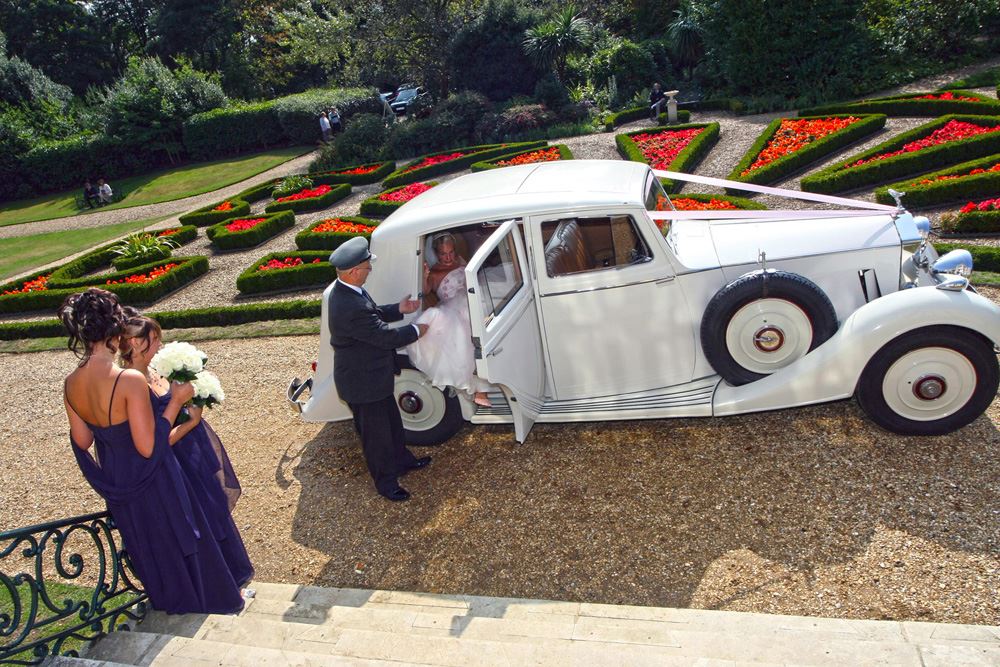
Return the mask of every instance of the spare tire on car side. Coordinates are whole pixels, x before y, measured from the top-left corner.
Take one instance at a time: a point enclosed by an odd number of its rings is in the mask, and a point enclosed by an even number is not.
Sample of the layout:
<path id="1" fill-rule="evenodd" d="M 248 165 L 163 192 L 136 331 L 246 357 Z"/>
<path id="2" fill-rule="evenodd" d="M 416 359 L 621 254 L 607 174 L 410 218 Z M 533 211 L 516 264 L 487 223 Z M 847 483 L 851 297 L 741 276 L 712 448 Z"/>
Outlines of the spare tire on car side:
<path id="1" fill-rule="evenodd" d="M 742 385 L 756 381 L 792 363 L 830 338 L 839 327 L 835 309 L 823 290 L 814 283 L 801 275 L 779 270 L 759 270 L 743 275 L 724 287 L 711 299 L 704 312 L 701 325 L 701 341 L 704 354 L 717 373 L 732 385 Z"/>

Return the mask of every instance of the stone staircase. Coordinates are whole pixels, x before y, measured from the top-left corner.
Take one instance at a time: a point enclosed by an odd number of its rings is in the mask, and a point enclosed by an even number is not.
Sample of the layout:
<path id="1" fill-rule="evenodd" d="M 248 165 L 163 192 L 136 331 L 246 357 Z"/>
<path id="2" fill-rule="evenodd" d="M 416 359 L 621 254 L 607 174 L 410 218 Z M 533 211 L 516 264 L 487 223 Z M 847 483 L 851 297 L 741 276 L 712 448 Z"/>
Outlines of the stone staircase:
<path id="1" fill-rule="evenodd" d="M 362 590 L 256 583 L 256 593 L 239 616 L 196 615 L 174 616 L 153 612 L 132 632 L 115 632 L 93 646 L 84 658 L 59 658 L 47 664 L 63 667 L 116 667 L 144 665 L 167 667 L 233 666 L 360 667 L 422 665 L 469 667 L 504 665 L 656 666 L 883 665 L 941 666 L 1000 665 L 1000 627 L 907 622 L 847 620 L 728 612 Z"/>

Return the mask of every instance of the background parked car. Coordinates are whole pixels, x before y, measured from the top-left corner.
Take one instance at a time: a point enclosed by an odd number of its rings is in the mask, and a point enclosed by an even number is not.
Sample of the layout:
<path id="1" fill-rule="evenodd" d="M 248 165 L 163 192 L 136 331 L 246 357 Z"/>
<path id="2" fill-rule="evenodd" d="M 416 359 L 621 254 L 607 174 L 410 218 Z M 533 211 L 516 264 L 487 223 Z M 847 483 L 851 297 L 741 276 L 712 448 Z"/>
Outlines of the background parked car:
<path id="1" fill-rule="evenodd" d="M 390 106 L 397 115 L 406 115 L 411 112 L 411 108 L 416 106 L 425 100 L 429 99 L 428 94 L 419 86 L 414 88 L 407 88 L 402 90 L 397 93 L 394 99 L 390 102 Z"/>

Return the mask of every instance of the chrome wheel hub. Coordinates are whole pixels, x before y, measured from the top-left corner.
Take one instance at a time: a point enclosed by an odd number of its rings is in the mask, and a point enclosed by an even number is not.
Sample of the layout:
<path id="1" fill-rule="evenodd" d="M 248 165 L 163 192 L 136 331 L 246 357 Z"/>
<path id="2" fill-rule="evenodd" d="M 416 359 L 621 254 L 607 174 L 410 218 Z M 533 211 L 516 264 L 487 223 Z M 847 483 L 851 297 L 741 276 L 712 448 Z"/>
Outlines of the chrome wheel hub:
<path id="1" fill-rule="evenodd" d="M 407 391 L 399 395 L 398 400 L 398 404 L 401 410 L 408 414 L 418 414 L 423 408 L 423 402 L 420 397 L 411 391 Z"/>
<path id="2" fill-rule="evenodd" d="M 916 397 L 923 400 L 934 400 L 943 396 L 947 389 L 947 384 L 943 377 L 935 375 L 931 375 L 920 378 L 913 384 L 913 392 Z"/>
<path id="3" fill-rule="evenodd" d="M 785 338 L 783 332 L 779 328 L 772 326 L 760 328 L 755 334 L 753 340 L 754 346 L 762 352 L 767 353 L 774 352 L 780 349 L 784 344 Z"/>

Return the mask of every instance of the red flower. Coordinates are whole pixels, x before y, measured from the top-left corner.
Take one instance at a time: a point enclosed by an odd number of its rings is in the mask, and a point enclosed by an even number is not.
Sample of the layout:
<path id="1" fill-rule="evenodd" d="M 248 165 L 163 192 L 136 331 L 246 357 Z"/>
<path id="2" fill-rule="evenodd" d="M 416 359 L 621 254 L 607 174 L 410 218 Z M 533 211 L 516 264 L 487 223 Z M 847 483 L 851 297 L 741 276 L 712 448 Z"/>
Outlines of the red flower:
<path id="1" fill-rule="evenodd" d="M 178 233 L 180 230 L 179 226 L 178 228 L 174 228 L 166 229 L 161 231 L 156 235 L 159 237 L 164 237 L 172 235 Z"/>
<path id="2" fill-rule="evenodd" d="M 378 200 L 389 202 L 407 202 L 433 187 L 424 183 L 415 183 L 403 187 L 397 190 L 383 193 L 378 196 Z"/>
<path id="3" fill-rule="evenodd" d="M 306 199 L 313 198 L 317 198 L 324 195 L 332 190 L 331 186 L 327 185 L 321 185 L 314 188 L 306 188 L 297 193 L 276 199 L 277 202 L 282 202 Z"/>
<path id="4" fill-rule="evenodd" d="M 245 219 L 238 219 L 225 225 L 225 229 L 230 232 L 242 232 L 253 228 L 266 220 L 266 218 Z"/>
<path id="5" fill-rule="evenodd" d="M 979 202 L 978 204 L 974 202 L 969 202 L 959 210 L 962 213 L 968 213 L 976 211 L 1000 211 L 1000 197 L 997 198 L 989 199 Z"/>
<path id="6" fill-rule="evenodd" d="M 405 173 L 429 166 L 454 160 L 463 157 L 465 154 L 461 152 L 456 152 L 454 153 L 428 157 L 413 165 L 405 169 L 403 173 Z"/>
<path id="7" fill-rule="evenodd" d="M 974 102 L 982 102 L 982 100 L 972 97 L 957 95 L 951 92 L 945 92 L 938 94 L 928 94 L 905 99 L 920 100 L 950 100 Z"/>
<path id="8" fill-rule="evenodd" d="M 231 210 L 235 207 L 233 203 L 227 200 L 212 209 L 214 211 L 218 211 L 222 212 Z"/>
<path id="9" fill-rule="evenodd" d="M 632 136 L 632 140 L 636 144 L 651 167 L 655 169 L 669 169 L 670 164 L 677 156 L 704 128 L 691 128 L 680 130 L 666 130 L 655 133 L 642 133 Z"/>
<path id="10" fill-rule="evenodd" d="M 935 130 L 924 138 L 907 143 L 901 148 L 897 150 L 879 154 L 853 162 L 842 167 L 844 169 L 859 166 L 872 162 L 891 158 L 901 154 L 917 152 L 930 147 L 953 141 L 960 141 L 984 134 L 1000 131 L 1000 125 L 987 127 L 964 121 L 951 120 L 943 126 Z"/>
<path id="11" fill-rule="evenodd" d="M 976 168 L 964 173 L 940 175 L 933 178 L 924 178 L 916 182 L 910 183 L 911 186 L 925 185 L 940 181 L 954 180 L 985 173 L 996 172 L 1000 172 L 1000 161 L 994 165 L 988 168 Z"/>
<path id="12" fill-rule="evenodd" d="M 45 291 L 48 289 L 46 284 L 50 274 L 48 275 L 39 276 L 31 280 L 25 281 L 20 288 L 12 290 L 5 290 L 2 295 L 6 295 L 30 292 Z"/>
<path id="13" fill-rule="evenodd" d="M 518 165 L 560 160 L 561 156 L 557 147 L 554 146 L 549 148 L 534 151 L 505 160 L 501 160 L 495 163 L 499 166 L 514 166 Z"/>
<path id="14" fill-rule="evenodd" d="M 841 130 L 861 119 L 854 117 L 841 118 L 831 117 L 820 119 L 782 119 L 780 126 L 750 166 L 741 172 L 741 176 L 746 176 L 752 171 L 767 165 L 780 158 L 802 149 L 817 140 Z"/>
<path id="15" fill-rule="evenodd" d="M 708 202 L 704 202 L 690 198 L 679 197 L 671 200 L 676 210 L 688 211 L 709 210 L 742 210 L 738 206 L 728 201 L 713 198 Z"/>
<path id="16" fill-rule="evenodd" d="M 145 274 L 134 274 L 129 276 L 122 280 L 106 280 L 107 285 L 126 283 L 129 284 L 143 284 L 148 283 L 160 277 L 178 266 L 178 263 L 170 263 L 163 266 L 157 267 Z"/>
<path id="17" fill-rule="evenodd" d="M 376 227 L 346 221 L 339 218 L 333 218 L 320 221 L 320 222 L 309 230 L 313 233 L 330 233 L 334 232 L 341 233 L 364 234 L 370 234 Z"/>
<path id="18" fill-rule="evenodd" d="M 381 165 L 373 165 L 375 166 L 359 167 L 347 170 L 326 172 L 335 175 L 363 175 L 371 173 L 377 170 Z"/>

